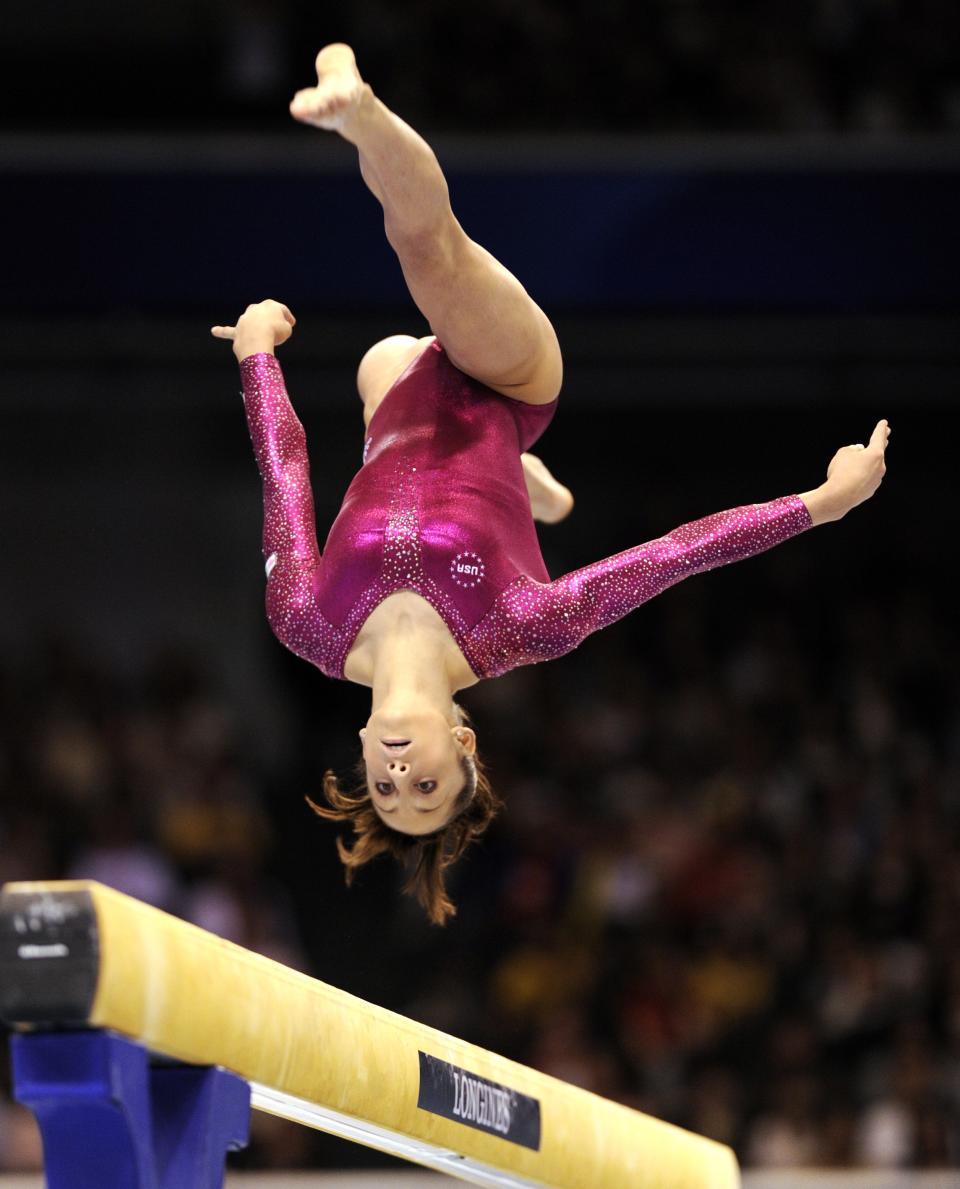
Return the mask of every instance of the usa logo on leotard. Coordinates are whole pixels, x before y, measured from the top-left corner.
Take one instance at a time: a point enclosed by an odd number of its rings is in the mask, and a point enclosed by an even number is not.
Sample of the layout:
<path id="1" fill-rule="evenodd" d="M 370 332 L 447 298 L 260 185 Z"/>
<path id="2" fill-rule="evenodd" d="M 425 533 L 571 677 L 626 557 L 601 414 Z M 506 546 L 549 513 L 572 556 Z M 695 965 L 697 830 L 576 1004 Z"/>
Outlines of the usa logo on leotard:
<path id="1" fill-rule="evenodd" d="M 464 588 L 470 589 L 475 587 L 482 581 L 485 571 L 484 563 L 479 555 L 471 551 L 462 551 L 452 560 L 450 569 L 451 577 L 456 584 Z"/>

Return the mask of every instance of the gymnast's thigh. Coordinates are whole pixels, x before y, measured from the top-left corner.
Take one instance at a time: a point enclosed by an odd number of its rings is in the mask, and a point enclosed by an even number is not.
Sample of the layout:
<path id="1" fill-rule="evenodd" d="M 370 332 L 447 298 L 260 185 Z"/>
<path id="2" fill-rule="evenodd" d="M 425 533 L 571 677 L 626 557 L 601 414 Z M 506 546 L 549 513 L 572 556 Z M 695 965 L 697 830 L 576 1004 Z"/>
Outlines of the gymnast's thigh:
<path id="1" fill-rule="evenodd" d="M 434 335 L 419 338 L 405 334 L 396 334 L 378 341 L 367 351 L 360 363 L 357 374 L 357 387 L 363 406 L 364 426 L 368 426 L 375 411 L 390 389 L 414 359 L 433 341 Z"/>

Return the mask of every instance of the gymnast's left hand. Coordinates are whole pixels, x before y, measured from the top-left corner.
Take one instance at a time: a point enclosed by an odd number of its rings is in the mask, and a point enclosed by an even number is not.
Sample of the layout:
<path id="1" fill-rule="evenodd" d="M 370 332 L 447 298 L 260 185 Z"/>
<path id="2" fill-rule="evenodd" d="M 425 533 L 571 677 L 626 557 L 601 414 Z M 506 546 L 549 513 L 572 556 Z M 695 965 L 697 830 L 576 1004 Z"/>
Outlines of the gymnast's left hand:
<path id="1" fill-rule="evenodd" d="M 806 503 L 813 525 L 839 520 L 852 509 L 873 496 L 879 487 L 886 471 L 885 453 L 890 435 L 890 424 L 884 419 L 877 423 L 867 444 L 859 443 L 842 447 L 834 456 L 828 467 L 826 482 L 816 489 L 799 496 Z"/>
<path id="2" fill-rule="evenodd" d="M 287 306 L 275 300 L 269 299 L 248 306 L 235 325 L 211 326 L 211 333 L 214 337 L 232 341 L 235 355 L 239 362 L 250 355 L 260 353 L 274 353 L 275 348 L 288 340 L 296 323 L 295 317 Z"/>

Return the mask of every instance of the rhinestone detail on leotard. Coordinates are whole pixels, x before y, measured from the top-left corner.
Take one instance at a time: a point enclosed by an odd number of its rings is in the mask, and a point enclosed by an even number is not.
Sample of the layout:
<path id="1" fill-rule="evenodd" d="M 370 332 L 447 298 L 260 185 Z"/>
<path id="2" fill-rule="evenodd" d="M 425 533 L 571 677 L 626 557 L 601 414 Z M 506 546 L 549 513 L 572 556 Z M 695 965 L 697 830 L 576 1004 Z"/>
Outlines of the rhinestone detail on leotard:
<path id="1" fill-rule="evenodd" d="M 264 485 L 264 557 L 277 556 L 267 583 L 267 612 L 272 628 L 283 643 L 329 675 L 341 678 L 348 651 L 369 614 L 388 595 L 404 588 L 417 592 L 438 611 L 477 677 L 496 677 L 512 668 L 558 657 L 683 578 L 755 555 L 807 529 L 811 523 L 805 503 L 795 495 L 720 512 L 682 526 L 664 536 L 550 581 L 540 556 L 519 458 L 550 421 L 554 406 L 525 406 L 494 393 L 458 372 L 435 342 L 404 373 L 371 419 L 364 449 L 364 464 L 348 491 L 321 558 L 317 548 L 305 437 L 289 401 L 278 361 L 269 353 L 249 357 L 240 365 L 249 426 Z M 455 582 L 457 557 L 470 556 L 470 582 Z"/>

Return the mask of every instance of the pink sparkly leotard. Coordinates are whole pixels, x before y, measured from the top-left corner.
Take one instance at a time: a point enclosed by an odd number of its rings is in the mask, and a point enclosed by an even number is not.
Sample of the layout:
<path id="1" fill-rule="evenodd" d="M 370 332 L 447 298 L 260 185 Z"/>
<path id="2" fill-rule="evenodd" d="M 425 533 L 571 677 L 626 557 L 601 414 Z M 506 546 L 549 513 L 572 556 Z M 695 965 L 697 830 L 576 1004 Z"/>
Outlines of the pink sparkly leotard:
<path id="1" fill-rule="evenodd" d="M 532 407 L 497 394 L 455 368 L 436 341 L 421 353 L 394 384 L 370 420 L 362 466 L 351 483 L 321 555 L 318 549 L 304 431 L 290 404 L 279 364 L 273 354 L 253 354 L 241 363 L 245 407 L 265 494 L 263 549 L 267 572 L 267 615 L 273 631 L 285 645 L 332 677 L 342 678 L 345 659 L 367 616 L 386 596 L 403 589 L 417 592 L 439 612 L 477 677 L 495 677 L 515 667 L 558 657 L 681 579 L 756 554 L 810 527 L 805 503 L 795 495 L 718 513 L 551 581 L 541 556 L 519 457 L 539 437 L 553 416 L 557 403 Z"/>

